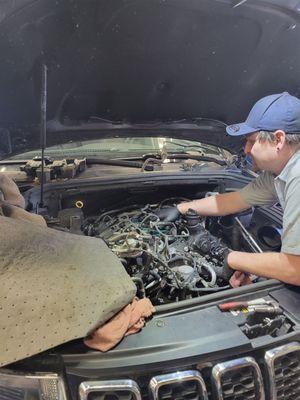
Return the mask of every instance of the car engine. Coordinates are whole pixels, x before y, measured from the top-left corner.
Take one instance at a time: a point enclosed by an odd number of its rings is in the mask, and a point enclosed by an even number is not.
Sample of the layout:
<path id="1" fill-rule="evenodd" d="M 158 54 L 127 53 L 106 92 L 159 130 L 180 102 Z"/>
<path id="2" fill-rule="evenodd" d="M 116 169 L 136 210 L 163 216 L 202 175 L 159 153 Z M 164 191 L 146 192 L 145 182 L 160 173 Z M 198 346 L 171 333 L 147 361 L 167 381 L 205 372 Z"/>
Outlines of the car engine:
<path id="1" fill-rule="evenodd" d="M 227 245 L 218 237 L 212 234 L 208 228 L 209 219 L 201 217 L 193 210 L 184 215 L 180 215 L 175 222 L 163 222 L 158 215 L 160 209 L 175 204 L 164 200 L 161 204 L 148 204 L 142 207 L 135 206 L 105 212 L 95 219 L 87 218 L 82 227 L 85 234 L 102 238 L 112 250 L 120 259 L 128 273 L 136 283 L 140 295 L 149 297 L 154 304 L 163 304 L 187 299 L 210 293 L 228 289 L 228 279 L 223 273 L 224 258 L 229 250 Z"/>

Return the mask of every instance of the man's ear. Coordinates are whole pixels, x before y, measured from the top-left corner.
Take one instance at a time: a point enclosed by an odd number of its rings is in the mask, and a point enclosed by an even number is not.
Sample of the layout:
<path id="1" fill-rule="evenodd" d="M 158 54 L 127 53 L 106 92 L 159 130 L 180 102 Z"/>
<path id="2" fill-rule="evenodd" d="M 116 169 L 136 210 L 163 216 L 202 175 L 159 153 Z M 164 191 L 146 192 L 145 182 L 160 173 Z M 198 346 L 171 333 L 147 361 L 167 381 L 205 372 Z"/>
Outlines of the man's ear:
<path id="1" fill-rule="evenodd" d="M 282 130 L 278 130 L 274 132 L 275 137 L 275 141 L 276 147 L 278 151 L 282 149 L 286 141 L 286 133 Z"/>

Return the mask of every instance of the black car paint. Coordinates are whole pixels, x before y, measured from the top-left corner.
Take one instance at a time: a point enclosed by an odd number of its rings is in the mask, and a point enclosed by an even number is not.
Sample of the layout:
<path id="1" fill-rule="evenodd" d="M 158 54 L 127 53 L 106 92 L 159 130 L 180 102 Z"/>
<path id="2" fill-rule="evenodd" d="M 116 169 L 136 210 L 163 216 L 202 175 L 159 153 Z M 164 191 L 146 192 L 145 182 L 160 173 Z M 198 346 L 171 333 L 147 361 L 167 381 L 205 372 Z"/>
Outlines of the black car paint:
<path id="1" fill-rule="evenodd" d="M 103 1 L 89 0 L 88 4 L 83 0 L 20 0 L 12 2 L 8 0 L 0 4 L 0 51 L 3 59 L 0 66 L 1 108 L 1 127 L 2 159 L 10 153 L 22 152 L 39 146 L 39 133 L 41 78 L 42 65 L 46 63 L 48 71 L 48 94 L 47 98 L 48 140 L 51 144 L 86 136 L 91 132 L 100 136 L 104 133 L 118 131 L 118 122 L 124 128 L 132 129 L 133 125 L 143 122 L 190 120 L 194 118 L 207 118 L 229 123 L 237 122 L 245 118 L 250 107 L 258 98 L 271 93 L 287 90 L 295 95 L 299 94 L 298 70 L 300 66 L 299 49 L 299 10 L 296 2 L 279 0 L 238 2 L 231 0 L 155 0 L 147 1 L 125 0 Z M 112 121 L 112 124 L 91 120 L 93 116 Z M 214 137 L 224 134 L 224 127 L 215 131 Z M 194 130 L 195 137 L 201 136 L 201 129 Z"/>

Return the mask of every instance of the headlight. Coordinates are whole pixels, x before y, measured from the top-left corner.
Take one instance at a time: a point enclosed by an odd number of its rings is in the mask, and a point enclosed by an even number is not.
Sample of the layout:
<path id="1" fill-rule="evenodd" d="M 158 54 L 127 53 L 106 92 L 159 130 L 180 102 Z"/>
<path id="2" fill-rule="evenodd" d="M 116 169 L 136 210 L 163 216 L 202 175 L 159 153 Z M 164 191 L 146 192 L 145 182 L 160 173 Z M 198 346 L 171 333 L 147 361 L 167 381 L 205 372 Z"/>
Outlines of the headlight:
<path id="1" fill-rule="evenodd" d="M 2 369 L 0 372 L 0 399 L 3 400 L 67 400 L 65 387 L 63 379 L 57 374 L 53 373 L 43 374 L 21 374 Z"/>

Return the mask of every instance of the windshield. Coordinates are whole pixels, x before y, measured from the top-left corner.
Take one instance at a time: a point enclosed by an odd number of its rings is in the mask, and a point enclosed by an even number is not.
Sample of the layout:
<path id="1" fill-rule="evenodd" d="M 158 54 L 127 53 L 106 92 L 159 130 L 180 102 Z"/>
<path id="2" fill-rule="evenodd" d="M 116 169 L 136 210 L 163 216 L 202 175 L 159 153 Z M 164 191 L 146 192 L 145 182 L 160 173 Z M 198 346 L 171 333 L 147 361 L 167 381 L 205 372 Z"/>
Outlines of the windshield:
<path id="1" fill-rule="evenodd" d="M 53 158 L 68 158 L 73 157 L 82 158 L 86 157 L 88 158 L 95 157 L 112 159 L 110 158 L 134 157 L 149 153 L 170 152 L 195 152 L 199 154 L 223 158 L 230 153 L 218 147 L 194 141 L 159 137 L 115 137 L 113 138 L 106 138 L 79 142 L 71 142 L 46 148 L 44 155 Z M 40 150 L 36 150 L 16 155 L 10 158 L 14 160 L 31 159 L 42 154 Z"/>

